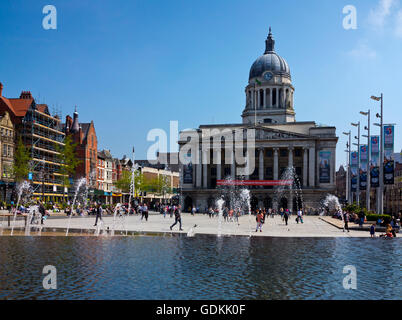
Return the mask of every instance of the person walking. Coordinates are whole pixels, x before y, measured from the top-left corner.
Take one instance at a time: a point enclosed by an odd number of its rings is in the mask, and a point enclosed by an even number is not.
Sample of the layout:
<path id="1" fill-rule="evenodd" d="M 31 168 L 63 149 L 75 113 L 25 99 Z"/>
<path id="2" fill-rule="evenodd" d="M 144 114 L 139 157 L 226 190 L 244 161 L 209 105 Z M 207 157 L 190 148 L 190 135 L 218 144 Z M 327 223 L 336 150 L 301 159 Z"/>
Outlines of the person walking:
<path id="1" fill-rule="evenodd" d="M 301 208 L 297 211 L 297 216 L 296 220 L 297 218 L 297 223 L 300 221 L 303 225 L 303 212 Z"/>
<path id="2" fill-rule="evenodd" d="M 148 220 L 148 207 L 146 203 L 144 203 L 143 208 L 143 214 L 146 220 L 147 222 Z"/>
<path id="3" fill-rule="evenodd" d="M 349 218 L 349 213 L 346 211 L 343 215 L 344 224 L 343 231 L 344 233 L 346 229 L 349 233 L 350 232 L 349 229 L 348 225 L 350 217 Z"/>
<path id="4" fill-rule="evenodd" d="M 282 208 L 280 208 L 280 212 L 279 213 L 281 217 L 282 221 L 284 221 L 284 209 Z"/>
<path id="5" fill-rule="evenodd" d="M 257 214 L 256 219 L 257 224 L 255 233 L 256 231 L 257 233 L 259 228 L 260 232 L 262 232 L 262 223 L 263 215 L 261 211 L 260 210 Z"/>
<path id="6" fill-rule="evenodd" d="M 212 218 L 214 214 L 214 212 L 211 206 L 208 211 L 209 218 Z"/>
<path id="7" fill-rule="evenodd" d="M 39 202 L 38 200 L 39 212 L 41 216 L 41 225 L 45 224 L 44 223 L 43 220 L 44 222 L 44 217 L 47 213 L 43 204 L 40 200 Z"/>
<path id="8" fill-rule="evenodd" d="M 237 210 L 235 212 L 235 221 L 236 221 L 238 226 L 240 225 L 239 223 L 240 209 L 241 208 L 237 208 Z"/>
<path id="9" fill-rule="evenodd" d="M 223 216 L 225 223 L 227 221 L 228 217 L 228 209 L 226 206 L 223 210 Z"/>
<path id="10" fill-rule="evenodd" d="M 97 226 L 98 219 L 103 222 L 102 216 L 102 212 L 103 210 L 101 206 L 101 204 L 98 204 L 96 211 L 96 220 L 94 226 Z"/>
<path id="11" fill-rule="evenodd" d="M 175 210 L 175 222 L 170 226 L 170 230 L 172 230 L 172 229 L 179 221 L 179 230 L 182 231 L 183 231 L 182 227 L 181 214 L 181 205 L 179 205 Z"/>
<path id="12" fill-rule="evenodd" d="M 289 213 L 288 209 L 285 209 L 287 210 L 283 212 L 283 218 L 284 220 L 286 225 L 288 225 Z"/>
<path id="13" fill-rule="evenodd" d="M 196 213 L 196 209 L 194 205 L 191 211 L 191 215 L 195 216 L 193 215 Z"/>

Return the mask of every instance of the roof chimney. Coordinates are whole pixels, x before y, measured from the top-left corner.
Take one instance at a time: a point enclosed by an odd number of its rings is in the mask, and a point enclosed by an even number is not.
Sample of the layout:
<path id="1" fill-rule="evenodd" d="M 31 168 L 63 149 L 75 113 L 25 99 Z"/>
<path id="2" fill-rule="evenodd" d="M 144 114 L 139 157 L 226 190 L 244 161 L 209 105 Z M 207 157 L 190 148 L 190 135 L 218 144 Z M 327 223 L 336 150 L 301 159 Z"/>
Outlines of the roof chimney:
<path id="1" fill-rule="evenodd" d="M 20 99 L 32 99 L 32 95 L 30 91 L 22 91 L 20 95 Z"/>
<path id="2" fill-rule="evenodd" d="M 3 85 L 0 81 L 0 98 L 2 95 Z"/>

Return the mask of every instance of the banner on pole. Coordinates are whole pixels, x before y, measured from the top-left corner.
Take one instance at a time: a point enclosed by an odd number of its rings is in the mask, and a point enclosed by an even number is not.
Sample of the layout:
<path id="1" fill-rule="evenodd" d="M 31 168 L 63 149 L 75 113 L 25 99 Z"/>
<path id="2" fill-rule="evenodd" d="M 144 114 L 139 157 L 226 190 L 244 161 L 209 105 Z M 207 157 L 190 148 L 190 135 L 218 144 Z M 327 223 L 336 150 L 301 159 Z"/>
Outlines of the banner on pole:
<path id="1" fill-rule="evenodd" d="M 371 152 L 370 163 L 370 183 L 372 188 L 376 188 L 379 187 L 379 143 L 380 139 L 379 136 L 371 136 L 370 141 L 370 148 Z"/>
<path id="2" fill-rule="evenodd" d="M 394 126 L 392 125 L 388 125 L 384 126 L 384 184 L 394 184 L 394 162 L 392 158 L 392 157 L 394 150 Z"/>
<path id="3" fill-rule="evenodd" d="M 360 166 L 359 171 L 360 177 L 359 181 L 360 183 L 360 187 L 359 185 L 360 190 L 366 190 L 367 182 L 367 170 L 368 154 L 368 150 L 367 145 L 361 145 L 360 148 Z"/>

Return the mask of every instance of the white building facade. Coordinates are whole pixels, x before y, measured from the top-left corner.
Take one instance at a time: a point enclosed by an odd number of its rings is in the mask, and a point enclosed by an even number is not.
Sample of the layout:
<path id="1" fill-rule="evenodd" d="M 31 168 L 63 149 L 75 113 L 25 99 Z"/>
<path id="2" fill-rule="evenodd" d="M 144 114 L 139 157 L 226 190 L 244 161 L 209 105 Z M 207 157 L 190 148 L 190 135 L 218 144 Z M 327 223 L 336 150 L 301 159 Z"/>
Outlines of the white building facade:
<path id="1" fill-rule="evenodd" d="M 189 164 L 180 164 L 180 187 L 182 204 L 185 210 L 194 205 L 202 210 L 214 205 L 217 198 L 225 194 L 225 187 L 219 185 L 226 178 L 237 181 L 253 182 L 251 186 L 247 186 L 251 194 L 251 207 L 256 208 L 286 208 L 295 210 L 302 206 L 308 212 L 315 211 L 322 206 L 322 201 L 328 193 L 334 193 L 336 188 L 335 182 L 336 146 L 338 140 L 335 127 L 318 125 L 313 121 L 296 121 L 294 105 L 294 93 L 289 66 L 285 60 L 275 52 L 275 43 L 270 29 L 266 42 L 266 49 L 263 55 L 254 62 L 250 70 L 249 80 L 245 90 L 246 102 L 242 115 L 242 124 L 201 125 L 195 131 L 180 131 L 179 148 L 181 154 L 185 154 L 191 160 Z M 293 172 L 294 188 L 287 189 L 276 184 L 289 178 L 289 172 Z M 239 150 L 246 160 L 245 165 L 234 160 Z M 253 147 L 246 150 L 247 141 L 253 140 Z M 229 141 L 234 141 L 232 149 L 228 149 Z M 247 166 L 250 171 L 239 170 Z M 230 207 L 230 199 L 225 199 Z M 237 186 L 234 188 L 244 188 L 244 186 Z"/>

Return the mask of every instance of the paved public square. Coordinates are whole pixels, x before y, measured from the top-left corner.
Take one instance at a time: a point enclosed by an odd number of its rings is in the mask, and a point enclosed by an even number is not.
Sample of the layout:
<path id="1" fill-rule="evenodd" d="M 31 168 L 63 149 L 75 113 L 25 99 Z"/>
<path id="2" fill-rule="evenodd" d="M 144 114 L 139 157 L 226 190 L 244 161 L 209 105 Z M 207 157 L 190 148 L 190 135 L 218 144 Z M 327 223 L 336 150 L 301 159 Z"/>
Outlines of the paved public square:
<path id="1" fill-rule="evenodd" d="M 167 215 L 165 219 L 162 214 L 155 213 L 151 213 L 147 221 L 141 219 L 140 215 L 129 216 L 122 218 L 116 217 L 115 226 L 115 235 L 125 234 L 126 229 L 128 232 L 151 233 L 151 234 L 182 233 L 187 234 L 192 227 L 195 236 L 198 234 L 212 234 L 248 236 L 283 237 L 369 237 L 369 231 L 350 230 L 350 232 L 344 232 L 335 225 L 340 225 L 338 221 L 329 217 L 309 216 L 304 216 L 304 223 L 297 224 L 295 220 L 296 216 L 291 216 L 287 227 L 279 216 L 272 217 L 267 217 L 263 226 L 262 231 L 255 232 L 256 223 L 255 216 L 248 217 L 248 215 L 239 217 L 239 225 L 235 222 L 224 222 L 222 217 L 221 232 L 219 230 L 219 218 L 216 217 L 212 218 L 205 214 L 197 214 L 193 216 L 187 213 L 182 214 L 182 225 L 183 231 L 179 231 L 179 224 L 177 224 L 171 232 L 170 227 L 174 222 L 174 218 Z M 95 216 L 91 216 L 79 217 L 75 216 L 71 218 L 70 229 L 70 233 L 83 232 L 88 232 L 93 233 L 98 228 L 94 226 Z M 44 231 L 65 232 L 69 219 L 64 216 L 51 216 L 45 222 Z M 102 229 L 111 231 L 113 228 L 113 215 L 103 216 L 103 224 Z M 4 228 L 7 226 L 7 221 L 0 216 L 0 220 Z M 16 225 L 22 228 L 24 219 L 17 221 Z M 322 219 L 326 219 L 332 223 L 326 222 Z M 35 234 L 33 227 L 31 234 Z M 377 236 L 381 233 L 377 231 Z"/>

